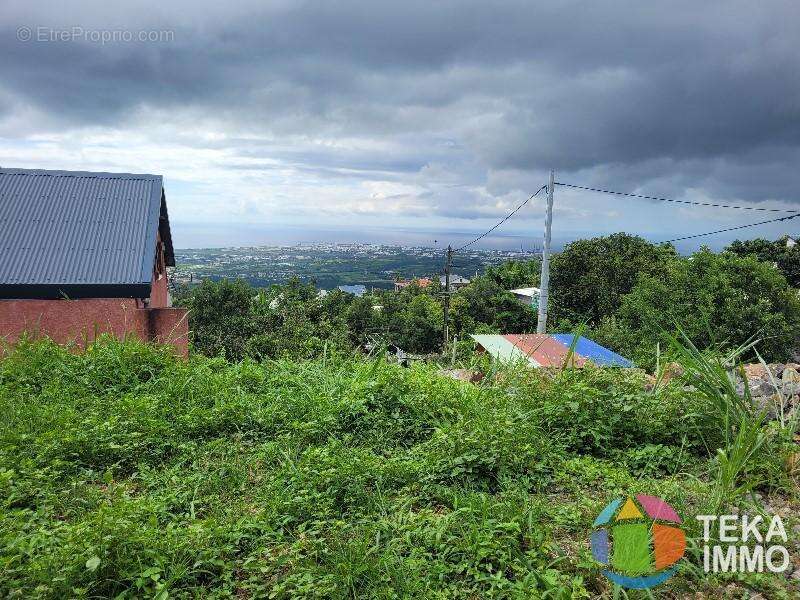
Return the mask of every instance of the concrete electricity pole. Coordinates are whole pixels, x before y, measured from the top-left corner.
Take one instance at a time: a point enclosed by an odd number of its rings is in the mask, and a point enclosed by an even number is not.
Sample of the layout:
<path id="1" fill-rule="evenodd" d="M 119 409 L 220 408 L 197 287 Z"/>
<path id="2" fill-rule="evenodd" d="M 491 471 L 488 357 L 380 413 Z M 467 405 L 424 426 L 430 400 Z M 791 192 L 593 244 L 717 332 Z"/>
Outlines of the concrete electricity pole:
<path id="1" fill-rule="evenodd" d="M 449 330 L 448 326 L 449 318 L 450 288 L 450 275 L 453 251 L 451 246 L 448 245 L 446 257 L 445 270 L 445 284 L 443 308 L 443 346 L 442 351 L 444 354 L 449 338 Z"/>
<path id="2" fill-rule="evenodd" d="M 542 256 L 540 290 L 540 294 L 538 310 L 537 333 L 546 333 L 547 316 L 548 312 L 549 284 L 549 260 L 551 241 L 551 234 L 553 203 L 554 181 L 554 170 L 551 169 L 548 190 L 546 220 L 545 226 L 544 245 Z"/>

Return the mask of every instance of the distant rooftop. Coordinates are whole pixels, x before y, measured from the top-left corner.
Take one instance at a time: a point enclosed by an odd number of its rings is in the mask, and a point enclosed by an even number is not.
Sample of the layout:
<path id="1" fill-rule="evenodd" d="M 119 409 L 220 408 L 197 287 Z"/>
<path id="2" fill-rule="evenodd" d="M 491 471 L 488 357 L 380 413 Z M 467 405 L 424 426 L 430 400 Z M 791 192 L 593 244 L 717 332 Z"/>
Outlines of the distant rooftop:
<path id="1" fill-rule="evenodd" d="M 534 297 L 539 297 L 541 292 L 540 288 L 534 287 L 528 287 L 524 288 L 519 288 L 508 291 L 515 295 L 521 296 Z"/>
<path id="2" fill-rule="evenodd" d="M 450 277 L 450 285 L 466 285 L 470 283 L 469 279 L 459 275 L 451 274 Z M 444 287 L 446 280 L 446 276 L 443 274 L 440 278 L 440 282 Z"/>
<path id="3" fill-rule="evenodd" d="M 414 278 L 409 280 L 400 280 L 394 283 L 396 288 L 403 288 L 414 284 L 422 288 L 427 287 L 433 283 L 433 280 L 429 278 Z"/>

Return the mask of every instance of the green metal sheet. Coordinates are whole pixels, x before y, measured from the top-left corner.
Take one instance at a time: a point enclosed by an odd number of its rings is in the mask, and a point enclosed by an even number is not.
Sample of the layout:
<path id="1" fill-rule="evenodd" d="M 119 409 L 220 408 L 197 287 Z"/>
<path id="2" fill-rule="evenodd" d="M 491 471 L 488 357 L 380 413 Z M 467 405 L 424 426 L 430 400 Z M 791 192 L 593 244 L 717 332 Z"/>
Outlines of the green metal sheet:
<path id="1" fill-rule="evenodd" d="M 541 366 L 534 360 L 528 356 L 502 335 L 496 334 L 476 334 L 471 336 L 474 341 L 482 347 L 494 358 L 503 362 L 510 362 L 527 361 L 536 367 Z"/>

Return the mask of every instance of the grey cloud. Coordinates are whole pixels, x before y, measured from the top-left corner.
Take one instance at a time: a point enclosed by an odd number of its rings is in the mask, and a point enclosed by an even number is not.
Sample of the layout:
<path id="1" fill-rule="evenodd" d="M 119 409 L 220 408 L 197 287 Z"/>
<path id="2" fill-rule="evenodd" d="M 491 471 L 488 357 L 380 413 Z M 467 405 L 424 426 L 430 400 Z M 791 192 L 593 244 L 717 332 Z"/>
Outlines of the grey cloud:
<path id="1" fill-rule="evenodd" d="M 187 138 L 182 142 L 199 147 L 214 143 L 232 152 L 228 169 L 271 170 L 250 162 L 271 159 L 321 177 L 404 180 L 424 188 L 419 197 L 437 215 L 477 218 L 499 213 L 504 200 L 534 191 L 550 167 L 579 182 L 670 195 L 701 193 L 725 199 L 797 201 L 800 130 L 800 51 L 796 31 L 800 8 L 795 2 L 671 2 L 667 3 L 553 2 L 403 2 L 275 3 L 265 8 L 254 2 L 233 6 L 201 1 L 146 9 L 77 2 L 36 9 L 17 1 L 0 10 L 1 97 L 32 105 L 51 117 L 46 123 L 27 123 L 31 133 L 54 127 L 126 126 L 144 106 L 164 112 L 204 114 L 219 120 L 231 135 L 220 143 Z M 70 26 L 77 22 L 87 27 L 150 27 L 175 30 L 174 43 L 146 43 L 17 42 L 14 30 L 21 25 Z M 314 138 L 348 138 L 352 150 L 318 145 Z M 14 102 L 3 100 L 0 111 L 13 110 Z M 293 146 L 280 148 L 276 137 Z"/>

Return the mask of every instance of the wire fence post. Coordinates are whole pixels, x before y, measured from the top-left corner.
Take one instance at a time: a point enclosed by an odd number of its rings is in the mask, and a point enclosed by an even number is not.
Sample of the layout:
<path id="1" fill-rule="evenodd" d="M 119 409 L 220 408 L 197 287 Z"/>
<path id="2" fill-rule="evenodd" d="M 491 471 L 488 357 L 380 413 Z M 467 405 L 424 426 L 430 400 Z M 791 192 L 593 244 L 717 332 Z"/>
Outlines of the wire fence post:
<path id="1" fill-rule="evenodd" d="M 544 242 L 541 269 L 540 296 L 539 300 L 537 326 L 537 333 L 545 333 L 548 310 L 549 286 L 549 260 L 551 241 L 551 234 L 554 186 L 554 170 L 551 169 L 548 190 Z"/>

